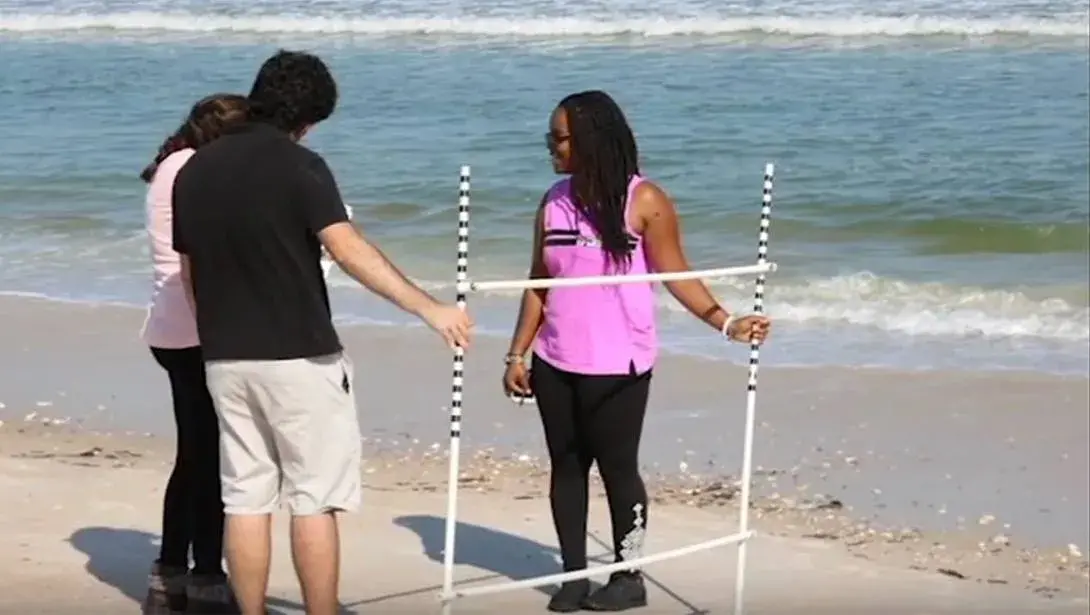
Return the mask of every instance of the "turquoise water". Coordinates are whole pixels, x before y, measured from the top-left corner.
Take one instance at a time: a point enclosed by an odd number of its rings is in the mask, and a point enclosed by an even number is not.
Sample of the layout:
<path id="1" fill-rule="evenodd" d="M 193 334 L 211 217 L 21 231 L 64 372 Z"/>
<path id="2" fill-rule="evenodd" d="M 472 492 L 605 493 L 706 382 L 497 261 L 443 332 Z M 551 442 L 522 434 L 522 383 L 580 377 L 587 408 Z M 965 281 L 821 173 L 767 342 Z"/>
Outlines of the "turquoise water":
<path id="1" fill-rule="evenodd" d="M 675 3 L 653 9 L 643 3 L 345 2 L 299 4 L 193 2 L 0 2 L 0 291 L 143 304 L 150 287 L 145 240 L 141 233 L 143 188 L 135 175 L 191 102 L 212 91 L 246 91 L 258 64 L 279 45 L 312 49 L 330 61 L 343 95 L 335 115 L 307 139 L 332 165 L 362 227 L 408 273 L 442 296 L 452 296 L 456 180 L 461 163 L 474 168 L 470 276 L 479 280 L 522 276 L 527 266 L 532 209 L 553 178 L 542 142 L 549 112 L 560 97 L 579 88 L 605 88 L 622 103 L 638 135 L 645 172 L 669 191 L 679 204 L 690 258 L 700 268 L 752 263 L 764 162 L 778 165 L 770 255 L 782 268 L 770 280 L 767 306 L 780 325 L 763 358 L 774 364 L 885 365 L 906 368 L 1026 369 L 1087 374 L 1090 337 L 1090 118 L 1087 8 L 1078 2 L 884 3 L 881 15 L 860 2 Z M 738 360 L 744 353 L 725 347 L 663 294 L 661 317 L 666 345 L 679 351 Z M 336 272 L 331 280 L 338 317 L 345 322 L 410 323 Z M 485 331 L 507 335 L 517 307 L 513 293 L 474 296 L 471 305 Z M 752 279 L 712 280 L 713 289 L 736 310 L 752 305 Z"/>

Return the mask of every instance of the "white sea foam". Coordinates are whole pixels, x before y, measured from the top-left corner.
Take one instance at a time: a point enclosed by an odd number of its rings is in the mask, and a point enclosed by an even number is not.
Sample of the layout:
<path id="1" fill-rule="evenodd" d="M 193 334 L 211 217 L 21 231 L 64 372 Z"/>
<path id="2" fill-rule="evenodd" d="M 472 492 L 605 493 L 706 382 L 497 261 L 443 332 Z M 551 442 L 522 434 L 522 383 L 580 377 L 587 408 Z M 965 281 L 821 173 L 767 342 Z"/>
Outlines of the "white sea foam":
<path id="1" fill-rule="evenodd" d="M 810 280 L 801 283 L 771 284 L 767 293 L 769 309 L 773 315 L 786 321 L 806 324 L 839 323 L 867 326 L 902 335 L 959 336 L 1007 338 L 1036 338 L 1063 341 L 1085 341 L 1090 339 L 1090 309 L 1071 300 L 1058 297 L 1035 298 L 1022 291 L 961 286 L 936 283 L 915 283 L 880 277 L 867 272 L 857 274 Z M 720 284 L 721 292 L 739 306 L 744 306 L 749 288 L 738 280 Z M 674 302 L 666 302 L 670 310 L 682 309 Z"/>
<path id="2" fill-rule="evenodd" d="M 72 33 L 102 31 L 141 34 L 165 33 L 235 35 L 272 34 L 334 35 L 385 37 L 426 36 L 461 36 L 519 38 L 595 38 L 624 36 L 649 39 L 673 37 L 704 38 L 751 36 L 777 36 L 793 38 L 936 37 L 1040 37 L 1090 39 L 1090 22 L 1085 14 L 1051 17 L 1015 16 L 995 17 L 953 17 L 930 15 L 884 16 L 850 15 L 760 15 L 628 18 L 602 15 L 582 15 L 575 17 L 495 16 L 357 16 L 349 13 L 312 16 L 285 14 L 252 14 L 234 15 L 149 11 L 54 13 L 0 12 L 0 33 Z"/>

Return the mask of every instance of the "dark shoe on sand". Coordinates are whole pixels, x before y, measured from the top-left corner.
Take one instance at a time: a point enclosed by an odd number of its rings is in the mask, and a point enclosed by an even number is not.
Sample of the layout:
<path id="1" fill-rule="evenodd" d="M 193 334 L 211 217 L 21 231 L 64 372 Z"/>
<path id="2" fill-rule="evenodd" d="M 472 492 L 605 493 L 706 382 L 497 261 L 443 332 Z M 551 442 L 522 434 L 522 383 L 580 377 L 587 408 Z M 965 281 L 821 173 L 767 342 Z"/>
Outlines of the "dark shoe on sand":
<path id="1" fill-rule="evenodd" d="M 185 613 L 187 608 L 186 584 L 188 579 L 186 567 L 165 566 L 157 562 L 152 565 L 149 577 L 147 594 L 142 605 L 142 614 L 147 615 L 179 615 Z"/>
<path id="2" fill-rule="evenodd" d="M 190 576 L 187 591 L 188 615 L 237 615 L 241 612 L 226 575 L 204 575 L 194 574 Z"/>
<path id="3" fill-rule="evenodd" d="M 569 613 L 581 610 L 583 602 L 590 593 L 590 581 L 582 578 L 581 580 L 571 581 L 563 583 L 558 591 L 553 595 L 548 604 L 547 609 L 552 612 Z"/>
<path id="4" fill-rule="evenodd" d="M 585 610 L 604 612 L 615 612 L 647 606 L 647 598 L 645 586 L 641 574 L 634 572 L 617 572 L 611 575 L 609 582 L 592 593 L 583 602 L 582 606 Z"/>

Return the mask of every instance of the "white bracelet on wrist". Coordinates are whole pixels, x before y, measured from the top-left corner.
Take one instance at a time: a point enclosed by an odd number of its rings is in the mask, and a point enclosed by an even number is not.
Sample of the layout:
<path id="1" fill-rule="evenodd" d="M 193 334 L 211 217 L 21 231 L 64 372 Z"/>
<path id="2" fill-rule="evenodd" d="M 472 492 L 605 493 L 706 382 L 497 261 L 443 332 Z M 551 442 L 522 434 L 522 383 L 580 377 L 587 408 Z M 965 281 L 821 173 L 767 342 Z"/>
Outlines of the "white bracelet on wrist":
<path id="1" fill-rule="evenodd" d="M 730 326 L 734 323 L 736 319 L 733 315 L 728 315 L 723 324 L 721 330 L 721 334 L 725 337 L 729 339 L 730 337 Z"/>

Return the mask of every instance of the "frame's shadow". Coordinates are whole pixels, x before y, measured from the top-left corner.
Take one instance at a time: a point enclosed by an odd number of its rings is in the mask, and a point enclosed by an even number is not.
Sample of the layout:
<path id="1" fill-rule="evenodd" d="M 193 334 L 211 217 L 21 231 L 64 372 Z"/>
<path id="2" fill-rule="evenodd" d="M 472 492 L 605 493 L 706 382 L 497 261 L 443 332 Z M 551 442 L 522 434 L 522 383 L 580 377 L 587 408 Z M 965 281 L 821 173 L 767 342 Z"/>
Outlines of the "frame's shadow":
<path id="1" fill-rule="evenodd" d="M 67 541 L 71 546 L 87 556 L 86 571 L 97 580 L 116 589 L 139 605 L 144 600 L 147 589 L 147 577 L 151 564 L 158 555 L 157 536 L 140 530 L 105 527 L 86 527 L 73 532 Z M 270 597 L 267 601 L 267 606 L 303 611 L 302 605 Z M 285 615 L 274 608 L 267 608 L 268 615 Z"/>
<path id="2" fill-rule="evenodd" d="M 523 537 L 483 526 L 458 521 L 456 531 L 455 564 L 467 565 L 492 573 L 458 581 L 456 585 L 506 578 L 514 581 L 549 575 L 560 571 L 557 549 Z M 425 555 L 434 562 L 442 563 L 445 531 L 445 519 L 432 515 L 407 515 L 394 519 L 395 525 L 411 530 L 419 537 Z M 379 596 L 352 603 L 348 606 L 368 605 L 418 594 L 441 591 L 441 584 L 397 593 Z M 644 572 L 644 576 L 647 582 L 657 587 L 688 610 L 687 615 L 704 615 L 707 611 L 698 608 Z M 590 558 L 596 563 L 612 562 L 612 556 L 608 554 Z M 611 547 L 591 533 L 591 538 L 604 549 L 611 552 Z M 536 590 L 549 596 L 555 591 L 555 587 L 540 587 Z"/>
<path id="3" fill-rule="evenodd" d="M 456 530 L 455 565 L 466 565 L 494 573 L 490 578 L 503 577 L 513 580 L 521 580 L 547 575 L 560 571 L 558 550 L 529 539 L 475 524 L 458 522 Z M 425 555 L 434 562 L 442 563 L 445 532 L 445 518 L 429 515 L 409 515 L 395 518 L 394 524 L 414 532 L 420 540 Z M 556 588 L 540 587 L 534 589 L 550 596 Z"/>

